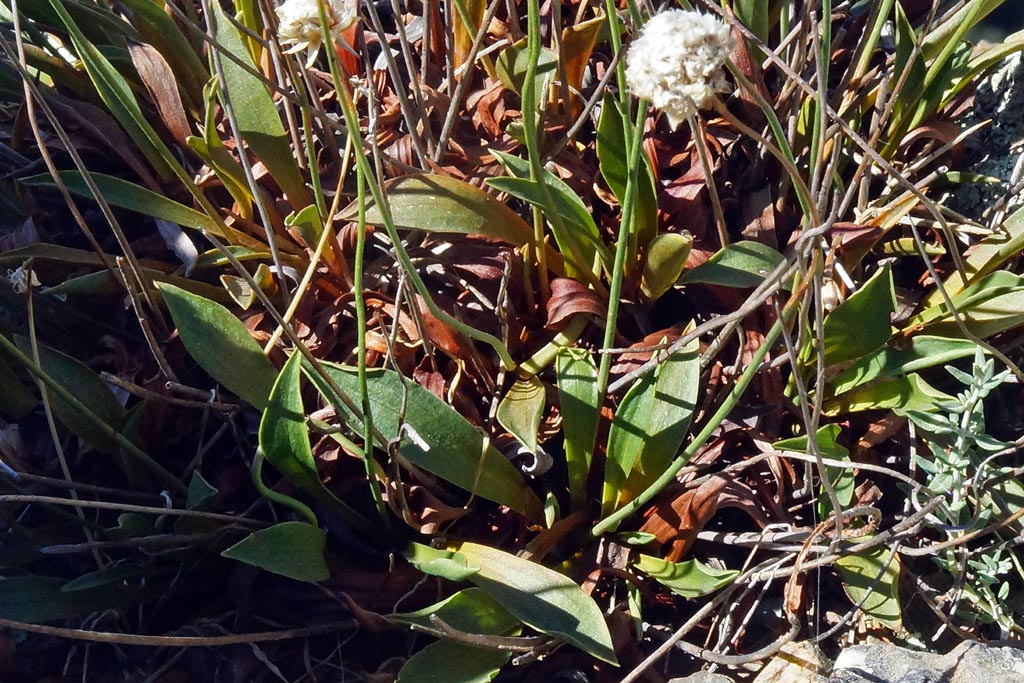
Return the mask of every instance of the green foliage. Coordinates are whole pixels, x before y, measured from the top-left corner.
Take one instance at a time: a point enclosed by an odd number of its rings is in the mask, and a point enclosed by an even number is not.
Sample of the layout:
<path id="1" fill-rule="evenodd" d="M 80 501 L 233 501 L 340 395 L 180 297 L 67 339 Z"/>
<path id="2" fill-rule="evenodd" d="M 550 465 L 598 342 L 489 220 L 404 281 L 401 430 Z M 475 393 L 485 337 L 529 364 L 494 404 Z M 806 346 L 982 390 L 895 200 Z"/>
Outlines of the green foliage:
<path id="1" fill-rule="evenodd" d="M 600 407 L 597 389 L 597 368 L 591 354 L 581 349 L 564 349 L 558 352 L 556 359 L 556 379 L 564 440 L 564 447 L 572 508 L 579 509 L 585 504 L 587 479 L 589 475 L 596 432 L 600 416 Z"/>
<path id="2" fill-rule="evenodd" d="M 485 443 L 479 431 L 447 404 L 422 387 L 410 383 L 392 370 L 374 369 L 367 372 L 368 394 L 375 418 L 374 425 L 388 441 L 397 439 L 398 452 L 412 464 L 472 493 L 509 507 L 533 519 L 539 518 L 541 507 L 536 495 L 527 487 L 519 471 L 492 446 Z M 336 387 L 349 396 L 359 394 L 356 369 L 330 363 L 322 363 L 326 376 Z M 361 424 L 323 377 L 306 369 L 307 376 L 318 389 L 339 411 L 339 416 L 350 425 Z"/>
<path id="3" fill-rule="evenodd" d="M 700 283 L 742 288 L 757 287 L 782 261 L 782 254 L 762 244 L 750 241 L 742 241 L 729 245 L 717 252 L 704 263 L 685 273 L 679 280 L 679 284 Z"/>
<path id="4" fill-rule="evenodd" d="M 657 370 L 642 377 L 631 387 L 616 410 L 610 429 L 608 441 L 603 504 L 606 513 L 627 502 L 649 484 L 668 467 L 686 436 L 694 411 L 699 388 L 700 365 L 699 344 L 696 339 L 664 360 Z"/>
<path id="5" fill-rule="evenodd" d="M 899 596 L 900 560 L 898 554 L 883 545 L 854 554 L 846 555 L 837 560 L 836 564 L 843 582 L 844 589 L 852 604 L 859 605 L 862 612 L 897 633 L 903 631 L 902 608 Z"/>
<path id="6" fill-rule="evenodd" d="M 241 322 L 223 306 L 168 284 L 159 287 L 177 328 L 179 336 L 192 357 L 208 374 L 234 393 L 258 409 L 265 408 L 277 373 Z"/>
<path id="7" fill-rule="evenodd" d="M 597 604 L 573 580 L 545 567 L 494 548 L 466 541 L 457 547 L 458 553 L 466 558 L 468 564 L 480 568 L 468 580 L 483 589 L 505 609 L 530 627 L 561 639 L 606 662 L 617 663 L 607 625 Z"/>
<path id="8" fill-rule="evenodd" d="M 224 557 L 256 566 L 267 571 L 300 581 L 314 582 L 323 581 L 331 576 L 324 559 L 325 538 L 322 531 L 313 525 L 299 522 L 284 522 L 254 533 L 222 552 Z"/>
<path id="9" fill-rule="evenodd" d="M 640 555 L 635 565 L 638 570 L 650 576 L 676 594 L 692 599 L 712 593 L 729 584 L 739 575 L 739 571 L 715 569 L 695 559 L 677 563 L 648 555 Z"/>
<path id="10" fill-rule="evenodd" d="M 990 482 L 1011 473 L 1012 468 L 996 466 L 995 459 L 1008 445 L 988 435 L 985 427 L 984 399 L 1009 379 L 1009 371 L 996 373 L 994 359 L 986 358 L 981 348 L 976 350 L 970 374 L 948 365 L 946 370 L 966 387 L 955 398 L 936 405 L 937 412 L 907 411 L 907 416 L 921 431 L 931 458 L 915 455 L 915 463 L 928 475 L 928 489 L 944 502 L 928 520 L 932 525 L 944 530 L 953 539 L 963 532 L 979 528 L 1004 514 L 994 498 L 998 493 L 988 491 Z M 955 600 L 964 602 L 970 611 L 1008 629 L 1014 629 L 1015 619 L 1012 608 L 1006 602 L 1011 586 L 1002 578 L 1014 567 L 1009 558 L 1003 557 L 1004 548 L 996 544 L 977 549 L 953 546 L 933 559 L 949 573 L 959 576 L 966 570 L 962 591 Z"/>

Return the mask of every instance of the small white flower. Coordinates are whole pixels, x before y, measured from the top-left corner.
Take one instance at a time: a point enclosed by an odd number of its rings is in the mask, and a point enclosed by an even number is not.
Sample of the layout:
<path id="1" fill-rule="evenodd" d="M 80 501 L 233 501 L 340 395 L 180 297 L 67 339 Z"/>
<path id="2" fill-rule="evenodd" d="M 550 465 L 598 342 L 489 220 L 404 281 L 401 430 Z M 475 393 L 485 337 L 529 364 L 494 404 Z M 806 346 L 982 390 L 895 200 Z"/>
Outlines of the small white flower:
<path id="1" fill-rule="evenodd" d="M 18 294 L 24 294 L 28 292 L 30 288 L 38 288 L 41 284 L 36 275 L 35 271 L 31 271 L 31 275 L 22 265 L 15 270 L 8 270 L 7 273 L 8 280 L 11 285 L 14 292 Z"/>
<path id="2" fill-rule="evenodd" d="M 276 9 L 279 22 L 278 34 L 281 44 L 291 46 L 284 52 L 291 54 L 305 50 L 307 54 L 307 67 L 312 65 L 322 44 L 326 42 L 332 43 L 338 40 L 342 32 L 352 26 L 357 18 L 358 0 L 323 0 L 330 36 L 330 40 L 325 40 L 322 29 L 319 11 L 319 0 L 287 0 Z"/>
<path id="3" fill-rule="evenodd" d="M 627 56 L 626 78 L 629 89 L 635 96 L 649 100 L 655 107 L 665 112 L 671 126 L 675 128 L 684 120 L 706 105 L 715 94 L 728 89 L 722 69 L 731 49 L 730 27 L 711 16 L 692 11 L 669 9 L 650 18 L 630 47 Z"/>

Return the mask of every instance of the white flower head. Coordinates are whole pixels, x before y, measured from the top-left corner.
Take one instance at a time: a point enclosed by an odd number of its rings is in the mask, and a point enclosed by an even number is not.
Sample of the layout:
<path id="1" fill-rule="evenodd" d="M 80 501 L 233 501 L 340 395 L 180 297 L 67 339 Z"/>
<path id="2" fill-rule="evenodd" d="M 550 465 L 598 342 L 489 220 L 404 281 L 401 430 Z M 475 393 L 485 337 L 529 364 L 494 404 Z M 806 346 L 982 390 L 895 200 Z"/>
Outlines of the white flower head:
<path id="1" fill-rule="evenodd" d="M 629 89 L 635 96 L 649 100 L 656 107 L 664 112 L 673 128 L 705 106 L 715 94 L 728 89 L 722 68 L 731 50 L 730 27 L 712 16 L 693 11 L 670 9 L 650 18 L 630 47 L 627 56 L 626 79 Z"/>
<path id="2" fill-rule="evenodd" d="M 325 41 L 320 20 L 319 5 L 321 0 L 287 0 L 276 9 L 279 22 L 278 34 L 281 44 L 291 46 L 284 52 L 291 54 L 305 50 L 307 54 L 307 67 L 312 65 L 322 44 L 326 42 L 333 43 L 339 39 L 341 33 L 353 25 L 357 18 L 358 0 L 322 0 L 331 38 Z"/>
<path id="3" fill-rule="evenodd" d="M 24 294 L 32 288 L 38 288 L 41 284 L 36 275 L 35 270 L 27 271 L 23 265 L 14 270 L 7 270 L 7 278 L 14 292 L 18 294 Z"/>

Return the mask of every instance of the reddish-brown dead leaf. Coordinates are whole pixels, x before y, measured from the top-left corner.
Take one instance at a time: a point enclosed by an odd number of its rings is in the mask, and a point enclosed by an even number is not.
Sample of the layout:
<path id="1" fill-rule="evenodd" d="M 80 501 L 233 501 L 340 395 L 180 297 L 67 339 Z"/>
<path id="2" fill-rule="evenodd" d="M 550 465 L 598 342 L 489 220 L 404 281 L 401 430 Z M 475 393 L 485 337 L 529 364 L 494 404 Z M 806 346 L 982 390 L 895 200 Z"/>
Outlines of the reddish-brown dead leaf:
<path id="1" fill-rule="evenodd" d="M 595 292 L 579 281 L 569 278 L 555 278 L 550 282 L 551 296 L 546 305 L 547 311 L 547 327 L 557 327 L 573 316 L 582 313 L 590 314 L 603 319 L 607 314 L 606 304 Z"/>
<path id="2" fill-rule="evenodd" d="M 188 118 L 184 110 L 173 71 L 159 51 L 147 44 L 129 43 L 129 54 L 138 73 L 150 95 L 151 100 L 156 108 L 161 120 L 182 149 L 188 149 L 187 139 L 192 133 Z"/>
<path id="3" fill-rule="evenodd" d="M 685 492 L 673 500 L 659 503 L 639 531 L 653 534 L 661 544 L 672 542 L 672 548 L 667 558 L 673 562 L 679 561 L 696 539 L 697 534 L 717 512 L 721 493 L 730 481 L 724 477 L 715 475 L 708 479 L 698 487 Z"/>

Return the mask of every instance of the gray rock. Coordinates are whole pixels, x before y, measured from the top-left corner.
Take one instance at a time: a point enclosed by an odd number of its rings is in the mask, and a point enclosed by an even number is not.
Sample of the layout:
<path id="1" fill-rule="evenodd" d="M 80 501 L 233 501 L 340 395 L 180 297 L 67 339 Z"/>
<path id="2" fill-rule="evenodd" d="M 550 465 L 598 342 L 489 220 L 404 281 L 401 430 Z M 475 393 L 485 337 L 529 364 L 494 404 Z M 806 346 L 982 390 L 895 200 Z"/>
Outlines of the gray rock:
<path id="1" fill-rule="evenodd" d="M 733 683 L 732 679 L 720 674 L 706 672 L 702 671 L 687 677 L 671 679 L 668 683 Z"/>
<path id="2" fill-rule="evenodd" d="M 984 222 L 983 213 L 1005 194 L 1022 150 L 1021 142 L 1024 137 L 1024 118 L 1020 115 L 1024 104 L 1024 62 L 1019 52 L 1008 57 L 977 86 L 973 111 L 958 122 L 964 128 L 986 120 L 991 120 L 991 124 L 965 141 L 971 172 L 1001 179 L 1003 184 L 965 184 L 958 187 L 949 198 L 949 205 L 964 215 Z M 1024 194 L 1012 198 L 1007 206 L 1009 214 L 1024 203 Z"/>
<path id="3" fill-rule="evenodd" d="M 864 645 L 847 648 L 838 656 L 828 683 L 1019 683 L 1024 680 L 1024 651 L 1013 648 L 988 647 L 979 643 L 965 643 L 945 655 L 918 652 L 890 645 Z"/>

